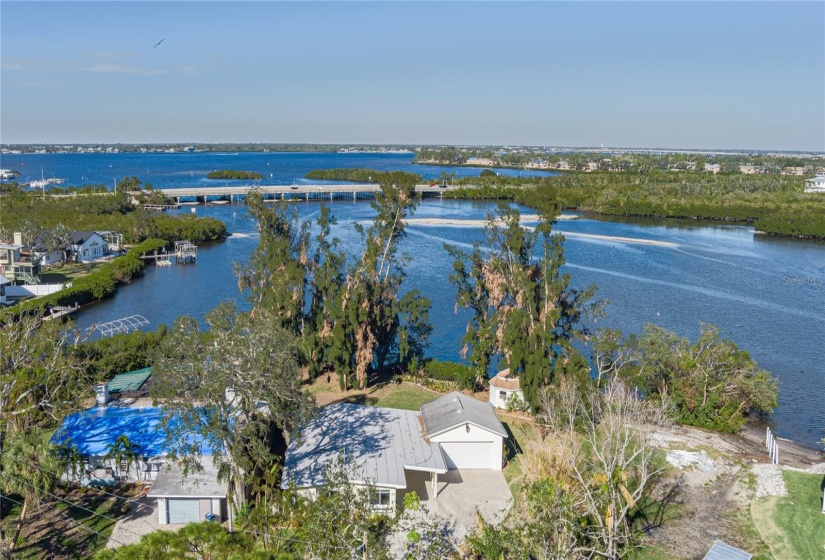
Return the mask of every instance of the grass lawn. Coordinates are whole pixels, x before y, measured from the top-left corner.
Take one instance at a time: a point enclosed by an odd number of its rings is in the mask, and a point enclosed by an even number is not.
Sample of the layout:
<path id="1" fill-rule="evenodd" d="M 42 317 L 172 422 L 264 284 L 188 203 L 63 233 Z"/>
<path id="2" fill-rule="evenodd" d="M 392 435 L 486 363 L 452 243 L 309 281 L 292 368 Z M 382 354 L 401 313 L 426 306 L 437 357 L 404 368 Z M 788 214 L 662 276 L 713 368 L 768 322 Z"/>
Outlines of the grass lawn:
<path id="1" fill-rule="evenodd" d="M 413 384 L 388 382 L 370 387 L 364 390 L 353 390 L 342 392 L 334 382 L 329 383 L 321 379 L 316 379 L 308 387 L 309 392 L 315 397 L 318 404 L 322 406 L 337 402 L 345 402 L 357 404 L 411 410 L 418 410 L 420 406 L 441 396 L 441 394 Z"/>
<path id="2" fill-rule="evenodd" d="M 418 410 L 422 404 L 429 402 L 440 396 L 432 391 L 413 385 L 407 384 L 394 385 L 392 390 L 388 391 L 384 394 L 376 395 L 375 406 L 409 410 Z M 380 390 L 375 393 L 380 393 Z"/>
<path id="3" fill-rule="evenodd" d="M 85 276 L 106 263 L 67 263 L 60 267 L 53 266 L 41 273 L 41 283 L 51 284 L 67 282 L 80 277 Z"/>
<path id="4" fill-rule="evenodd" d="M 825 558 L 825 516 L 822 512 L 823 484 L 825 484 L 825 476 L 799 473 L 790 471 L 782 471 L 790 496 L 778 500 L 775 506 L 773 515 L 775 523 L 785 534 L 789 544 L 798 557 L 803 559 L 814 558 Z"/>
<path id="5" fill-rule="evenodd" d="M 791 471 L 782 471 L 789 495 L 785 497 L 776 497 L 760 498 L 753 501 L 751 507 L 751 514 L 755 525 L 776 560 L 806 560 L 816 558 L 825 558 L 825 516 L 822 512 L 822 500 L 825 475 L 804 474 Z"/>

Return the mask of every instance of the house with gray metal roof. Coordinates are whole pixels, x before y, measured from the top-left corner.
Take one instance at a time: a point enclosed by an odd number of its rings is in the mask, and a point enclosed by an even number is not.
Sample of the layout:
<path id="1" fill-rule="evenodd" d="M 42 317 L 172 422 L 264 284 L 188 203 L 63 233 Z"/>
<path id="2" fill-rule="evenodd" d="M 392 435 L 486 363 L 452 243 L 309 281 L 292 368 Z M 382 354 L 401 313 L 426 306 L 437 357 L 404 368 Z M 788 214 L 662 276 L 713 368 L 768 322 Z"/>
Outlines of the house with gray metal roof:
<path id="1" fill-rule="evenodd" d="M 501 470 L 503 441 L 507 434 L 490 404 L 459 393 L 454 392 L 421 406 L 420 412 L 341 403 L 324 406 L 290 443 L 286 453 L 282 489 L 293 487 L 314 498 L 318 489 L 326 486 L 327 469 L 340 460 L 350 482 L 357 485 L 374 486 L 374 504 L 377 509 L 394 510 L 396 502 L 401 503 L 413 480 L 420 480 L 423 473 L 428 476 L 434 491 L 438 486 L 438 475 L 454 469 L 474 469 Z"/>

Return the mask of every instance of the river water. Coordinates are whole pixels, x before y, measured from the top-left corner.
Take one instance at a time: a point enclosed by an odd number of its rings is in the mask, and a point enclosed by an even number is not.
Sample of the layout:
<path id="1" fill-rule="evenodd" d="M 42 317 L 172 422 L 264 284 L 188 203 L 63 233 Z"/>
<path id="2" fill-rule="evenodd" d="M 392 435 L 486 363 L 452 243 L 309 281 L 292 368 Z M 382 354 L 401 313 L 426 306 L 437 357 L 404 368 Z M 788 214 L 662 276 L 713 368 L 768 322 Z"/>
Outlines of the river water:
<path id="1" fill-rule="evenodd" d="M 584 215 L 578 219 L 557 222 L 556 230 L 568 234 L 565 244 L 566 268 L 578 288 L 594 283 L 599 286 L 598 298 L 608 300 L 607 316 L 592 327 L 615 326 L 628 333 L 640 331 L 646 323 L 656 324 L 695 340 L 702 322 L 712 323 L 780 380 L 780 406 L 772 418 L 779 435 L 814 445 L 823 437 L 825 381 L 825 244 L 756 236 L 750 227 L 658 221 L 606 220 Z M 238 292 L 231 265 L 245 261 L 258 242 L 256 231 L 245 205 L 195 206 L 197 214 L 213 216 L 225 221 L 233 235 L 222 242 L 200 246 L 197 264 L 147 268 L 146 273 L 109 300 L 84 309 L 77 319 L 80 328 L 134 314 L 146 316 L 152 329 L 185 314 L 200 316 L 220 302 L 231 298 L 245 308 L 244 296 Z M 446 282 L 452 264 L 443 244 L 468 245 L 481 240 L 481 228 L 412 223 L 402 249 L 413 259 L 407 268 L 406 286 L 419 289 L 432 301 L 431 318 L 434 330 L 428 355 L 456 361 L 467 317 L 454 311 L 454 290 Z M 97 169 L 98 177 L 134 175 L 141 157 L 157 162 L 157 155 L 109 155 L 8 156 L 39 167 L 38 160 L 48 159 L 55 176 L 70 177 L 70 169 Z M 346 166 L 420 169 L 409 164 L 410 156 L 355 154 L 257 154 L 261 156 L 305 159 L 304 168 Z M 424 199 L 414 218 L 481 220 L 495 207 L 494 203 Z M 353 253 L 360 247 L 352 224 L 372 218 L 373 213 L 368 201 L 330 203 L 338 222 L 333 231 Z M 319 202 L 300 202 L 295 205 L 306 218 L 318 214 Z M 280 169 L 271 172 L 291 184 L 294 173 Z M 190 156 L 214 160 L 226 156 L 191 154 L 174 156 L 177 161 Z M 246 166 L 212 164 L 207 170 L 215 168 L 254 170 Z M 642 244 L 615 238 L 644 239 L 664 244 Z M 94 157 L 98 167 L 73 159 Z M 158 186 L 174 186 L 163 180 L 149 177 Z M 4 157 L 3 168 L 17 168 Z M 479 170 L 463 169 L 457 171 L 475 175 Z M 437 167 L 430 172 L 435 176 L 445 169 Z M 169 168 L 162 177 L 176 177 Z M 180 178 L 177 187 L 192 184 Z"/>

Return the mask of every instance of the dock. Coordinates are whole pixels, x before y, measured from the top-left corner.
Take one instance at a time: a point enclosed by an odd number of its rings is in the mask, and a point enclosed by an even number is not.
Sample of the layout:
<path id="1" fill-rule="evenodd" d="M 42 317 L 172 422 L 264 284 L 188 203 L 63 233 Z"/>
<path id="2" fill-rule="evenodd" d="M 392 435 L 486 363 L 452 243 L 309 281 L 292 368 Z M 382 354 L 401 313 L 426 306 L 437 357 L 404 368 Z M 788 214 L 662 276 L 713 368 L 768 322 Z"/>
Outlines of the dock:
<path id="1" fill-rule="evenodd" d="M 261 193 L 265 200 L 307 201 L 314 200 L 352 200 L 373 198 L 376 192 L 380 191 L 380 186 L 376 184 L 313 184 L 305 185 L 254 186 L 253 185 L 216 187 L 191 187 L 156 189 L 169 199 L 174 200 L 176 204 L 188 201 L 192 201 L 204 204 L 218 200 L 225 200 L 231 202 L 240 202 L 244 200 L 250 191 L 256 190 Z M 420 184 L 415 186 L 416 191 L 420 193 L 425 197 L 442 197 L 444 193 L 456 187 L 450 186 L 446 187 L 432 186 L 428 184 Z"/>
<path id="2" fill-rule="evenodd" d="M 76 313 L 79 308 L 79 306 L 76 302 L 74 306 L 55 306 L 51 307 L 49 313 L 43 316 L 43 320 L 46 321 L 57 319 L 63 320 Z"/>
<path id="3" fill-rule="evenodd" d="M 176 209 L 180 208 L 180 204 L 176 203 L 177 204 L 145 204 L 139 205 L 139 207 L 147 210 L 156 211 L 164 211 L 169 210 Z"/>

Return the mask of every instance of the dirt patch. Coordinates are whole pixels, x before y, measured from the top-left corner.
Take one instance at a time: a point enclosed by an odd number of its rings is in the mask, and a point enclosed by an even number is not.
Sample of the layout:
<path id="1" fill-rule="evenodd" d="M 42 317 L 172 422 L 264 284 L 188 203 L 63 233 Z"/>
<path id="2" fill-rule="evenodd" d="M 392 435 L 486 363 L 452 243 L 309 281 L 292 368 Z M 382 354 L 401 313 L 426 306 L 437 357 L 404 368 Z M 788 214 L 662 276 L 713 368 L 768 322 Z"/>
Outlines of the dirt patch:
<path id="1" fill-rule="evenodd" d="M 742 532 L 737 512 L 741 512 L 747 501 L 742 495 L 743 489 L 737 483 L 738 469 L 725 469 L 712 480 L 701 483 L 707 473 L 696 471 L 675 474 L 663 487 L 673 494 L 664 512 L 660 525 L 649 531 L 649 543 L 660 547 L 666 552 L 668 557 L 690 560 L 703 558 L 716 538 L 745 549 L 752 549 L 753 545 Z"/>
<path id="2" fill-rule="evenodd" d="M 104 547 L 117 519 L 128 511 L 128 502 L 90 490 L 58 488 L 54 493 L 56 497 L 51 497 L 31 507 L 23 527 L 20 540 L 13 557 L 21 559 L 32 559 L 47 558 L 59 560 L 92 557 L 95 551 Z M 17 518 L 7 514 L 1 521 L 8 531 L 13 531 Z M 4 507 L 4 513 L 8 512 L 6 503 Z M 129 497 L 134 493 L 130 488 Z"/>

